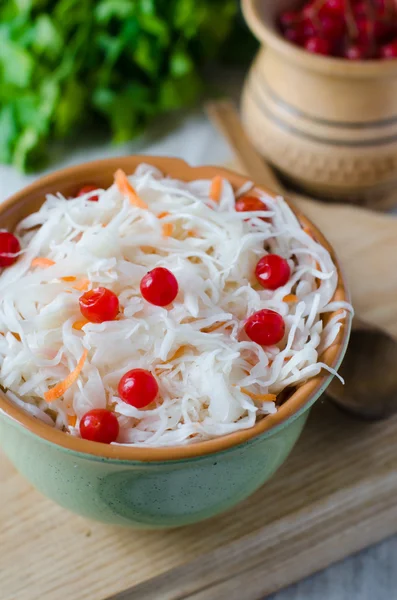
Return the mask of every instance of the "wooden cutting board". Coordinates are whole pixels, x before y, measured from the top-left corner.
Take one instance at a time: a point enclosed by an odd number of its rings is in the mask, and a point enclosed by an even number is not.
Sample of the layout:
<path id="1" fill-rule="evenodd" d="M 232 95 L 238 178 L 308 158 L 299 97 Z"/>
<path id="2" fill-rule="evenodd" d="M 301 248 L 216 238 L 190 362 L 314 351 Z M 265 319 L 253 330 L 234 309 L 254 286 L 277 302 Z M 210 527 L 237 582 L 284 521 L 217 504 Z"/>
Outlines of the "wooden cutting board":
<path id="1" fill-rule="evenodd" d="M 257 600 L 397 531 L 397 417 L 386 422 L 366 423 L 355 420 L 323 400 L 313 410 L 304 434 L 289 459 L 273 479 L 240 506 L 221 516 L 198 525 L 170 531 L 144 532 L 98 524 L 72 514 L 52 503 L 30 487 L 0 453 L 0 600 L 103 600 L 107 598 L 122 600 Z M 131 586 L 130 592 L 113 596 Z"/>

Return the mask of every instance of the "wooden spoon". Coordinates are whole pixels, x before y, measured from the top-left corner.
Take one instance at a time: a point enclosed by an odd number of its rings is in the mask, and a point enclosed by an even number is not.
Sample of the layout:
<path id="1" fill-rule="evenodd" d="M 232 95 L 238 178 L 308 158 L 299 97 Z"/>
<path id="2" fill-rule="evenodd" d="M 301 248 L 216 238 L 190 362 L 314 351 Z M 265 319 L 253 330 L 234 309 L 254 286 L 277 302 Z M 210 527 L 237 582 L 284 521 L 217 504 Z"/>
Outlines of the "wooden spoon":
<path id="1" fill-rule="evenodd" d="M 338 406 L 354 414 L 367 419 L 378 419 L 387 418 L 397 411 L 397 343 L 389 336 L 379 330 L 355 329 L 354 328 L 344 360 L 339 370 L 339 374 L 345 379 L 345 386 L 335 377 L 332 381 L 326 392 Z"/>
<path id="2" fill-rule="evenodd" d="M 384 418 L 397 411 L 397 371 L 393 366 L 397 361 L 397 219 L 359 208 L 338 204 L 321 203 L 287 192 L 288 196 L 293 198 L 298 207 L 317 225 L 333 245 L 343 265 L 352 295 L 357 317 L 350 344 L 341 372 L 347 384 L 343 386 L 335 380 L 329 388 L 329 394 L 339 406 L 365 418 Z M 234 104 L 228 100 L 211 102 L 207 106 L 207 114 L 227 139 L 235 154 L 241 169 L 256 182 L 284 195 L 285 191 L 272 170 L 254 148 L 244 132 Z"/>

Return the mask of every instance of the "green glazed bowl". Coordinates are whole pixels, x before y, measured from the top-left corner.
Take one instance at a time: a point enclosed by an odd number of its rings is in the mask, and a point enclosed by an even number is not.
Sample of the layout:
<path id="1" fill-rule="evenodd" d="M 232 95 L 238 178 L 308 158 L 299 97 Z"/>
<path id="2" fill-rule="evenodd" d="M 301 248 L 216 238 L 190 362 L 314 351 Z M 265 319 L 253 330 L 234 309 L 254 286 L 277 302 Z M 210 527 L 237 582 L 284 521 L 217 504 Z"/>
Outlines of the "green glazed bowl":
<path id="1" fill-rule="evenodd" d="M 246 498 L 271 477 L 286 458 L 300 435 L 311 407 L 330 383 L 332 376 L 320 374 L 294 390 L 274 415 L 269 415 L 252 428 L 215 439 L 185 446 L 161 448 L 138 448 L 100 444 L 79 439 L 52 428 L 27 414 L 10 401 L 0 391 L 0 443 L 6 454 L 16 467 L 38 490 L 64 507 L 81 515 L 104 522 L 147 529 L 182 526 L 208 518 L 224 511 Z M 60 191 L 67 197 L 88 181 L 104 188 L 111 184 L 114 171 L 119 167 L 131 173 L 140 162 L 152 163 L 165 173 L 183 180 L 210 178 L 217 174 L 228 179 L 236 190 L 248 180 L 225 169 L 210 167 L 193 168 L 178 159 L 132 156 L 89 163 L 57 172 L 36 182 L 15 195 L 0 207 L 0 227 L 12 230 L 20 219 L 39 208 L 46 193 Z M 335 343 L 322 354 L 321 361 L 338 370 L 347 346 L 350 328 L 350 318 L 346 316 Z M 337 261 L 329 245 L 318 230 L 302 215 L 297 213 L 302 225 L 309 228 L 313 236 L 330 251 L 337 266 Z M 338 266 L 339 281 L 334 300 L 348 300 L 344 283 Z"/>

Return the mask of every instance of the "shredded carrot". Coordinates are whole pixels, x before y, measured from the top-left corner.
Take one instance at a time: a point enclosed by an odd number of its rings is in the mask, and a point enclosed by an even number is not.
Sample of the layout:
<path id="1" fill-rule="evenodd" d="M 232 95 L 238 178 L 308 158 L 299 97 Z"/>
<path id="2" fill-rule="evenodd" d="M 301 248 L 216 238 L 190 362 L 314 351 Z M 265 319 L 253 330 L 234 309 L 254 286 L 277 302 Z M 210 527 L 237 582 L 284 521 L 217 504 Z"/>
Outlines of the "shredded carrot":
<path id="1" fill-rule="evenodd" d="M 38 257 L 33 259 L 31 263 L 31 267 L 37 267 L 46 268 L 56 264 L 53 260 L 43 257 Z M 74 286 L 73 287 L 78 290 L 82 290 L 86 289 L 89 283 L 88 279 L 83 279 L 82 281 Z M 72 276 L 66 276 L 59 278 L 63 281 L 68 282 L 72 282 L 76 281 L 76 277 Z"/>
<path id="2" fill-rule="evenodd" d="M 169 360 L 174 360 L 181 357 L 185 353 L 188 348 L 188 346 L 186 345 L 184 345 L 180 347 Z"/>
<path id="3" fill-rule="evenodd" d="M 173 360 L 174 360 L 181 357 L 186 351 L 189 347 L 189 345 L 181 345 L 168 360 L 164 361 L 160 364 L 157 365 L 154 370 L 157 375 L 159 375 L 165 370 L 163 369 L 167 369 L 167 364 Z"/>
<path id="4" fill-rule="evenodd" d="M 21 341 L 21 338 L 19 334 L 15 332 L 11 332 L 15 339 L 18 339 L 16 340 Z"/>
<path id="5" fill-rule="evenodd" d="M 241 388 L 242 392 L 247 395 L 254 400 L 263 402 L 267 402 L 272 401 L 270 402 L 275 402 L 277 397 L 275 394 L 256 394 L 252 392 L 251 392 L 245 388 Z"/>
<path id="6" fill-rule="evenodd" d="M 174 360 L 181 357 L 185 352 L 188 347 L 187 345 L 183 345 L 176 350 L 176 351 L 167 362 L 169 362 L 172 360 Z"/>
<path id="7" fill-rule="evenodd" d="M 162 230 L 163 236 L 168 237 L 172 235 L 174 228 L 173 224 L 171 223 L 164 223 L 162 226 Z"/>
<path id="8" fill-rule="evenodd" d="M 255 366 L 257 363 L 258 362 L 256 358 L 255 359 L 251 358 L 252 359 L 246 359 L 246 360 L 251 366 Z"/>
<path id="9" fill-rule="evenodd" d="M 87 290 L 90 284 L 90 281 L 87 279 L 81 279 L 81 280 L 76 282 L 72 287 L 78 291 L 82 291 Z"/>
<path id="10" fill-rule="evenodd" d="M 116 185 L 121 193 L 128 196 L 130 203 L 139 208 L 147 209 L 148 205 L 141 199 L 135 190 L 129 182 L 126 175 L 124 171 L 118 168 L 114 175 Z"/>
<path id="11" fill-rule="evenodd" d="M 181 357 L 189 346 L 187 345 L 183 345 L 179 347 L 169 359 L 156 366 L 156 367 L 155 371 L 157 369 L 161 372 L 162 369 L 171 361 Z"/>
<path id="12" fill-rule="evenodd" d="M 321 286 L 321 281 L 320 279 L 316 277 L 315 280 L 315 282 L 317 289 Z M 317 260 L 315 263 L 315 267 L 318 271 L 322 272 L 321 267 L 321 266 Z"/>
<path id="13" fill-rule="evenodd" d="M 221 176 L 217 175 L 212 180 L 210 190 L 210 198 L 216 202 L 219 202 L 221 195 L 223 183 L 223 180 Z"/>
<path id="14" fill-rule="evenodd" d="M 82 330 L 82 329 L 89 321 L 85 319 L 81 319 L 83 320 L 78 320 L 73 323 L 72 328 L 78 331 Z"/>
<path id="15" fill-rule="evenodd" d="M 67 390 L 76 382 L 78 378 L 86 360 L 89 350 L 85 349 L 75 369 L 69 373 L 69 375 L 62 381 L 57 384 L 51 389 L 44 393 L 44 399 L 49 403 L 63 396 Z"/>
<path id="16" fill-rule="evenodd" d="M 293 303 L 298 301 L 298 297 L 294 294 L 287 294 L 287 295 L 283 297 L 283 302 L 289 303 Z"/>
<path id="17" fill-rule="evenodd" d="M 214 331 L 225 325 L 226 322 L 217 322 L 219 323 L 214 323 L 214 324 L 208 327 L 203 329 L 202 331 L 206 333 L 209 333 Z"/>
<path id="18" fill-rule="evenodd" d="M 74 427 L 75 427 L 77 420 L 77 416 L 73 415 L 67 415 L 67 418 L 69 426 Z"/>
<path id="19" fill-rule="evenodd" d="M 156 217 L 160 219 L 170 215 L 170 213 L 166 211 L 162 212 L 157 215 L 158 216 Z"/>
<path id="20" fill-rule="evenodd" d="M 55 264 L 56 263 L 52 260 L 44 257 L 37 257 L 33 259 L 31 263 L 31 267 L 37 267 L 46 268 L 51 266 Z"/>
<path id="21" fill-rule="evenodd" d="M 156 249 L 154 247 L 150 246 L 141 246 L 140 248 L 142 252 L 151 254 L 155 252 Z"/>
<path id="22" fill-rule="evenodd" d="M 197 237 L 197 235 L 195 231 L 193 230 L 188 230 L 186 233 L 187 237 Z"/>

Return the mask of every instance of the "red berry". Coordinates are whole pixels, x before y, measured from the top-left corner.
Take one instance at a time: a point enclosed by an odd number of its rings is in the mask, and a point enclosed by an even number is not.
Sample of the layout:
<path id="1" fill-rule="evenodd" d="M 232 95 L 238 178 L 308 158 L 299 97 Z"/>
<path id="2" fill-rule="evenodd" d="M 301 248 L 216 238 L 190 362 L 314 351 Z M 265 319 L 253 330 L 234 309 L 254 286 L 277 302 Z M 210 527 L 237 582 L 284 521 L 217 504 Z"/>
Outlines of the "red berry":
<path id="1" fill-rule="evenodd" d="M 339 15 L 343 16 L 345 11 L 345 0 L 326 0 L 321 10 L 322 14 L 327 14 L 325 13 Z"/>
<path id="2" fill-rule="evenodd" d="M 397 39 L 390 43 L 385 45 L 380 48 L 380 57 L 384 59 L 393 59 L 397 58 Z"/>
<path id="3" fill-rule="evenodd" d="M 388 38 L 397 32 L 396 23 L 392 23 L 384 20 L 376 20 L 374 23 L 374 35 L 377 41 L 388 41 L 387 38 Z"/>
<path id="4" fill-rule="evenodd" d="M 330 15 L 325 15 L 320 19 L 321 25 L 321 32 L 323 37 L 329 41 L 333 42 L 337 40 L 343 36 L 345 31 L 345 23 L 342 19 L 334 17 Z"/>
<path id="5" fill-rule="evenodd" d="M 105 409 L 93 409 L 85 414 L 80 421 L 80 433 L 82 438 L 87 440 L 109 444 L 116 441 L 119 433 L 119 424 L 115 414 Z"/>
<path id="6" fill-rule="evenodd" d="M 99 186 L 91 185 L 86 185 L 79 190 L 77 196 L 82 196 L 89 193 L 97 190 Z M 93 201 L 98 201 L 99 197 L 98 195 L 91 195 L 88 199 L 88 200 Z"/>
<path id="7" fill-rule="evenodd" d="M 344 51 L 344 57 L 348 59 L 349 60 L 364 60 L 368 55 L 368 51 L 366 47 L 360 45 L 355 44 L 348 46 Z"/>
<path id="8" fill-rule="evenodd" d="M 115 320 L 119 311 L 119 304 L 118 297 L 109 289 L 103 287 L 99 287 L 86 292 L 79 298 L 80 310 L 83 316 L 89 321 L 93 323 L 101 323 L 107 321 Z"/>
<path id="9" fill-rule="evenodd" d="M 302 24 L 301 29 L 302 27 L 302 33 L 305 38 L 310 38 L 317 35 L 318 34 L 318 30 L 312 20 L 308 19 L 305 19 Z"/>
<path id="10" fill-rule="evenodd" d="M 358 32 L 357 40 L 362 43 L 367 44 L 373 39 L 374 33 L 374 22 L 364 16 L 363 18 L 358 18 L 356 21 Z"/>
<path id="11" fill-rule="evenodd" d="M 285 324 L 281 315 L 273 310 L 263 309 L 248 317 L 244 327 L 247 335 L 252 341 L 264 346 L 268 346 L 276 344 L 282 340 L 285 332 Z"/>
<path id="12" fill-rule="evenodd" d="M 299 12 L 295 11 L 286 11 L 282 12 L 279 18 L 280 24 L 283 29 L 288 28 L 294 25 L 300 21 L 301 20 L 301 16 Z"/>
<path id="13" fill-rule="evenodd" d="M 312 53 L 324 55 L 329 55 L 331 52 L 331 46 L 329 42 L 325 39 L 320 37 L 311 37 L 306 41 L 304 46 L 306 50 Z"/>
<path id="14" fill-rule="evenodd" d="M 301 45 L 304 39 L 304 36 L 303 36 L 301 27 L 291 27 L 287 29 L 283 32 L 283 37 L 292 43 L 299 45 Z"/>
<path id="15" fill-rule="evenodd" d="M 11 265 L 15 263 L 18 257 L 14 255 L 20 251 L 20 245 L 19 241 L 16 236 L 11 233 L 4 231 L 0 231 L 0 267 L 6 267 Z"/>
<path id="16" fill-rule="evenodd" d="M 367 15 L 367 6 L 365 1 L 360 1 L 352 5 L 353 12 L 355 17 L 366 17 Z"/>
<path id="17" fill-rule="evenodd" d="M 251 196 L 242 196 L 236 201 L 235 205 L 235 209 L 237 212 L 260 211 L 265 211 L 269 209 L 259 198 Z"/>
<path id="18" fill-rule="evenodd" d="M 143 369 L 134 369 L 127 372 L 120 380 L 118 387 L 118 392 L 121 399 L 126 403 L 139 409 L 146 407 L 148 405 L 155 400 L 158 393 L 158 385 L 156 380 L 152 374 L 148 371 Z"/>
<path id="19" fill-rule="evenodd" d="M 374 0 L 375 5 L 377 10 L 377 14 L 380 15 L 384 15 L 386 11 L 386 4 L 385 0 Z"/>
<path id="20" fill-rule="evenodd" d="M 140 290 L 144 299 L 150 303 L 157 306 L 168 306 L 176 297 L 179 289 L 177 280 L 173 274 L 168 269 L 161 267 L 157 267 L 147 273 L 142 279 L 140 285 Z"/>
<path id="21" fill-rule="evenodd" d="M 317 16 L 318 12 L 315 5 L 316 4 L 316 0 L 315 0 L 308 2 L 302 9 L 302 16 L 308 19 L 310 19 Z"/>
<path id="22" fill-rule="evenodd" d="M 288 262 L 280 256 L 275 254 L 268 254 L 260 259 L 257 264 L 255 271 L 255 274 L 259 284 L 266 289 L 274 290 L 286 284 L 290 277 L 290 268 Z"/>

